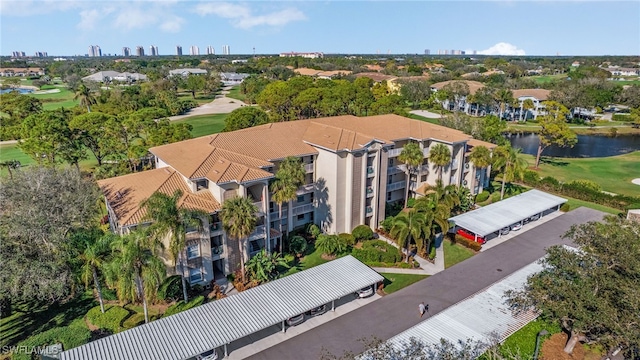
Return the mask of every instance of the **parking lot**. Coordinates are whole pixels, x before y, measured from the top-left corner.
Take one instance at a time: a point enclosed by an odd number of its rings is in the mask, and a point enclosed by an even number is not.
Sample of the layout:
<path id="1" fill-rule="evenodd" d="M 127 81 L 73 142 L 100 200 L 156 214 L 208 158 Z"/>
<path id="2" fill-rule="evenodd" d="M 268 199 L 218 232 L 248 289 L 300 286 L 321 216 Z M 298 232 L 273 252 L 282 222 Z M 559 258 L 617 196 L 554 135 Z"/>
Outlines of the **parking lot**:
<path id="1" fill-rule="evenodd" d="M 564 213 L 560 211 L 556 211 L 555 210 L 549 210 L 543 214 L 541 218 L 535 221 L 530 221 L 522 226 L 520 230 L 515 231 L 511 230 L 508 234 L 499 236 L 497 233 L 493 233 L 485 237 L 486 242 L 482 245 L 481 252 L 489 249 L 513 238 L 520 234 L 524 233 L 553 219 L 554 219 L 563 214 Z"/>

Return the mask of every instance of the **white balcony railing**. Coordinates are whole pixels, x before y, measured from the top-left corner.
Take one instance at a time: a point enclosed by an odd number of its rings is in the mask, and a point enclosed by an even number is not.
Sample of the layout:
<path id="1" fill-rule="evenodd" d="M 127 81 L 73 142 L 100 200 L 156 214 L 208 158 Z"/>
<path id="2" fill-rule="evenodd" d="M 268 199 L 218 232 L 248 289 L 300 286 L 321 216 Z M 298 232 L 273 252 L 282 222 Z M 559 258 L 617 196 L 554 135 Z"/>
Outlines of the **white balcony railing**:
<path id="1" fill-rule="evenodd" d="M 427 164 L 425 164 L 420 166 L 419 171 L 423 173 L 429 172 L 430 168 L 431 167 Z"/>
<path id="2" fill-rule="evenodd" d="M 293 215 L 297 215 L 313 211 L 314 210 L 314 206 L 311 202 L 310 204 L 301 205 L 293 208 L 292 213 Z"/>
<path id="3" fill-rule="evenodd" d="M 388 157 L 395 157 L 399 156 L 402 151 L 403 148 L 397 148 L 389 150 L 388 155 Z"/>
<path id="4" fill-rule="evenodd" d="M 274 211 L 276 212 L 272 212 L 268 215 L 270 215 L 270 219 L 273 220 L 279 219 L 280 214 L 279 213 L 278 211 Z M 283 208 L 282 213 L 282 217 L 285 218 L 287 217 L 288 211 L 286 208 Z"/>
<path id="5" fill-rule="evenodd" d="M 249 239 L 263 238 L 266 234 L 265 229 L 266 229 L 265 225 L 260 225 L 258 226 L 257 226 L 249 237 Z"/>
<path id="6" fill-rule="evenodd" d="M 451 163 L 450 168 L 451 170 L 455 170 L 458 169 L 459 164 L 457 159 L 454 159 Z"/>
<path id="7" fill-rule="evenodd" d="M 391 175 L 404 172 L 404 165 L 395 165 L 397 166 L 392 166 L 388 167 L 387 171 L 387 175 Z"/>
<path id="8" fill-rule="evenodd" d="M 261 201 L 256 202 L 252 203 L 258 208 L 258 212 L 262 213 L 264 210 L 263 206 L 263 202 Z"/>
<path id="9" fill-rule="evenodd" d="M 367 177 L 371 177 L 375 176 L 375 170 L 373 166 L 367 166 Z"/>
<path id="10" fill-rule="evenodd" d="M 300 186 L 296 192 L 297 195 L 302 195 L 308 193 L 313 192 L 315 188 L 315 184 L 311 183 L 313 184 L 307 184 Z"/>
<path id="11" fill-rule="evenodd" d="M 314 163 L 309 163 L 311 164 L 305 164 L 305 169 L 306 173 L 313 173 L 314 171 Z"/>
<path id="12" fill-rule="evenodd" d="M 369 186 L 368 188 L 367 186 L 366 193 L 366 197 L 369 198 L 374 196 L 374 191 L 373 187 Z"/>
<path id="13" fill-rule="evenodd" d="M 429 153 L 429 148 L 427 147 L 428 148 L 423 148 L 423 155 L 425 158 L 428 157 Z"/>
<path id="14" fill-rule="evenodd" d="M 388 192 L 397 190 L 402 189 L 406 187 L 406 181 L 403 180 L 403 181 L 394 182 L 394 183 L 387 184 L 387 190 Z"/>

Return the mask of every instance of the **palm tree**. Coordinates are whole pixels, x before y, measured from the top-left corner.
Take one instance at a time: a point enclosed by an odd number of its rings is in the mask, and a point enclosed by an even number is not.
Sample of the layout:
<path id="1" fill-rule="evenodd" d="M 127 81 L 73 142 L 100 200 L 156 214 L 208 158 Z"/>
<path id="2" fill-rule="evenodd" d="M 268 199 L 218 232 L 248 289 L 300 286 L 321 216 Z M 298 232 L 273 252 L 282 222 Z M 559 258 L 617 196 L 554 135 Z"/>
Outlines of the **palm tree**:
<path id="1" fill-rule="evenodd" d="M 429 154 L 429 161 L 433 163 L 438 169 L 438 180 L 442 182 L 442 173 L 444 166 L 448 165 L 451 161 L 451 151 L 447 145 L 441 144 L 437 144 L 431 148 Z"/>
<path id="2" fill-rule="evenodd" d="M 246 264 L 246 270 L 250 279 L 255 280 L 260 283 L 267 282 L 277 277 L 277 267 L 279 266 L 288 267 L 287 261 L 278 253 L 268 254 L 264 249 L 251 258 Z"/>
<path id="3" fill-rule="evenodd" d="M 407 264 L 409 261 L 409 247 L 412 240 L 415 242 L 418 248 L 423 248 L 424 244 L 423 234 L 427 234 L 429 231 L 426 227 L 426 221 L 425 214 L 415 209 L 409 209 L 411 210 L 401 212 L 399 215 L 394 218 L 390 233 L 397 241 L 400 248 L 406 249 L 407 253 Z"/>
<path id="4" fill-rule="evenodd" d="M 306 172 L 304 166 L 298 157 L 287 157 L 282 161 L 273 181 L 270 186 L 270 190 L 272 194 L 272 201 L 278 203 L 279 207 L 279 216 L 280 220 L 279 225 L 279 230 L 281 235 L 280 246 L 280 253 L 283 253 L 282 208 L 284 204 L 294 200 L 297 198 L 297 190 L 305 181 Z"/>
<path id="5" fill-rule="evenodd" d="M 424 158 L 423 152 L 418 143 L 414 142 L 408 142 L 403 148 L 401 152 L 398 157 L 398 160 L 403 163 L 406 167 L 406 191 L 405 202 L 404 206 L 406 207 L 408 202 L 409 194 L 409 189 L 410 179 L 412 175 L 422 163 Z"/>
<path id="6" fill-rule="evenodd" d="M 219 215 L 224 229 L 228 236 L 237 240 L 240 254 L 242 281 L 245 281 L 245 243 L 249 235 L 254 231 L 257 220 L 256 214 L 259 209 L 253 204 L 249 198 L 243 197 L 236 197 L 227 200 L 223 203 Z"/>
<path id="7" fill-rule="evenodd" d="M 471 153 L 469 156 L 470 161 L 472 162 L 476 169 L 484 169 L 491 165 L 491 152 L 487 147 L 483 146 L 475 146 L 471 149 Z"/>
<path id="8" fill-rule="evenodd" d="M 186 233 L 188 228 L 200 227 L 202 222 L 197 219 L 208 215 L 204 211 L 179 207 L 178 203 L 183 194 L 182 190 L 178 189 L 170 196 L 160 192 L 156 192 L 146 200 L 142 202 L 141 206 L 146 209 L 146 213 L 145 220 L 151 220 L 153 223 L 148 230 L 151 236 L 156 240 L 162 242 L 165 238 L 169 237 L 169 248 L 173 263 L 182 280 L 183 296 L 185 304 L 188 300 L 187 287 L 184 272 L 185 265 L 184 252 L 186 245 Z"/>
<path id="9" fill-rule="evenodd" d="M 87 107 L 88 112 L 91 112 L 91 105 L 96 104 L 97 102 L 91 91 L 85 84 L 81 84 L 78 88 L 74 97 L 74 100 L 79 100 L 81 106 Z"/>
<path id="10" fill-rule="evenodd" d="M 500 89 L 496 94 L 496 100 L 499 104 L 499 118 L 502 119 L 502 116 L 505 110 L 506 110 L 506 106 L 513 103 L 513 94 L 511 90 L 507 89 Z"/>
<path id="11" fill-rule="evenodd" d="M 105 312 L 104 305 L 98 274 L 98 269 L 102 268 L 110 251 L 110 246 L 117 235 L 111 233 L 103 236 L 97 239 L 90 237 L 86 239 L 88 243 L 83 252 L 79 257 L 82 262 L 81 271 L 81 279 L 84 283 L 85 287 L 88 287 L 89 282 L 93 280 L 97 293 L 102 314 Z"/>
<path id="12" fill-rule="evenodd" d="M 345 250 L 346 244 L 341 241 L 338 235 L 320 234 L 317 238 L 315 245 L 317 249 L 321 251 L 323 254 L 332 255 L 339 254 Z"/>
<path id="13" fill-rule="evenodd" d="M 494 153 L 495 155 L 494 166 L 502 171 L 501 200 L 504 198 L 505 183 L 518 179 L 522 180 L 524 176 L 524 171 L 528 165 L 527 161 L 519 156 L 521 149 L 513 149 L 510 144 L 497 147 Z"/>
<path id="14" fill-rule="evenodd" d="M 535 106 L 532 100 L 530 99 L 525 99 L 521 104 L 520 121 L 526 121 L 526 112 L 527 112 L 532 109 L 534 109 Z M 524 113 L 524 118 L 523 116 Z"/>
<path id="15" fill-rule="evenodd" d="M 165 266 L 161 259 L 156 255 L 163 246 L 148 235 L 145 231 L 138 230 L 117 239 L 112 243 L 113 260 L 106 269 L 106 275 L 107 283 L 111 288 L 115 288 L 120 301 L 141 301 L 143 305 L 145 323 L 149 322 L 147 301 L 154 299 L 158 288 L 166 274 Z"/>
<path id="16" fill-rule="evenodd" d="M 449 224 L 448 220 L 454 207 L 460 203 L 459 199 L 456 195 L 456 187 L 452 185 L 444 187 L 439 183 L 435 191 L 424 197 L 419 198 L 415 204 L 415 209 L 424 216 L 424 234 L 427 241 L 423 245 L 422 249 L 423 253 L 428 254 L 431 246 L 431 240 L 439 233 L 446 233 L 449 229 Z"/>

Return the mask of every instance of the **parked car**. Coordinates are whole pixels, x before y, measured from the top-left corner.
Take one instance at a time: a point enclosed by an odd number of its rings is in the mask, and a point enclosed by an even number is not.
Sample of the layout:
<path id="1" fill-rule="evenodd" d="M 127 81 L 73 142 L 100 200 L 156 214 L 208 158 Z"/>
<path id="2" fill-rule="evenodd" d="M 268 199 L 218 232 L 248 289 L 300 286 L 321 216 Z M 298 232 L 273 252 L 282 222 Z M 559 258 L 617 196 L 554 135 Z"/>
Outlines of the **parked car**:
<path id="1" fill-rule="evenodd" d="M 540 214 L 535 214 L 537 215 L 534 215 L 529 218 L 531 222 L 532 221 L 536 221 L 540 219 Z"/>
<path id="2" fill-rule="evenodd" d="M 201 360 L 216 360 L 218 359 L 218 355 L 215 349 L 213 349 L 203 353 L 196 357 L 196 359 Z"/>
<path id="3" fill-rule="evenodd" d="M 305 318 L 305 317 L 304 313 L 295 316 L 288 319 L 287 320 L 286 322 L 288 326 L 294 326 L 298 325 L 303 322 L 304 322 Z"/>
<path id="4" fill-rule="evenodd" d="M 499 230 L 499 235 L 507 235 L 510 231 L 510 227 L 506 227 Z"/>
<path id="5" fill-rule="evenodd" d="M 314 316 L 316 316 L 324 314 L 327 310 L 327 308 L 326 304 L 319 307 L 313 309 L 309 311 L 309 315 L 313 317 Z"/>
<path id="6" fill-rule="evenodd" d="M 369 286 L 359 290 L 356 292 L 356 296 L 359 298 L 365 298 L 373 295 L 374 293 L 373 286 Z"/>
<path id="7" fill-rule="evenodd" d="M 461 236 L 472 241 L 476 241 L 475 235 L 463 229 L 458 229 L 456 233 Z M 477 242 L 481 244 L 483 244 L 485 243 L 485 239 L 483 237 L 479 236 L 477 238 Z"/>
<path id="8" fill-rule="evenodd" d="M 522 223 L 518 223 L 511 225 L 511 230 L 513 231 L 517 231 L 521 230 L 523 226 Z"/>

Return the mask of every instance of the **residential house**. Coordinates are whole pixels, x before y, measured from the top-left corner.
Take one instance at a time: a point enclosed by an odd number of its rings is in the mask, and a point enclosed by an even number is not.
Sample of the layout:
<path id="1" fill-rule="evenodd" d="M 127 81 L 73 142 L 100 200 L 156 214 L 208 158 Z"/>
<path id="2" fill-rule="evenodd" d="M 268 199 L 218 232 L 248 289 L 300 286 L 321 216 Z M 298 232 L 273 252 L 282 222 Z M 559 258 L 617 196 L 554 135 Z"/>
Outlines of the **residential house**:
<path id="1" fill-rule="evenodd" d="M 98 181 L 105 196 L 111 228 L 119 234 L 141 225 L 145 215 L 140 203 L 157 191 L 169 194 L 180 188 L 184 194 L 178 205 L 203 210 L 211 215 L 202 220 L 202 230 L 194 229 L 187 234 L 188 243 L 185 252 L 188 263 L 185 273 L 193 283 L 205 283 L 225 276 L 238 268 L 241 256 L 247 259 L 263 249 L 274 250 L 283 234 L 310 223 L 315 223 L 328 233 L 350 232 L 357 225 L 366 224 L 374 230 L 385 217 L 385 208 L 388 203 L 405 202 L 407 180 L 404 166 L 398 159 L 404 145 L 410 142 L 418 142 L 424 154 L 423 163 L 409 179 L 409 190 L 414 193 L 436 183 L 438 171 L 428 160 L 429 151 L 435 144 L 445 144 L 452 152 L 451 162 L 441 170 L 444 185 L 452 184 L 469 188 L 472 194 L 477 194 L 487 185 L 489 169 L 476 169 L 467 157 L 472 146 L 482 145 L 492 148 L 493 144 L 474 140 L 460 131 L 396 115 L 357 117 L 343 116 L 267 124 L 246 129 L 207 136 L 152 148 L 150 152 L 155 156 L 156 169 Z M 237 239 L 231 239 L 223 231 L 217 214 L 225 200 L 238 196 L 250 198 L 258 208 L 256 228 L 249 237 L 247 246 L 240 252 Z M 300 158 L 306 172 L 305 182 L 297 191 L 298 198 L 283 206 L 281 219 L 279 205 L 273 202 L 269 186 L 282 160 L 289 156 Z"/>
<path id="2" fill-rule="evenodd" d="M 350 75 L 353 71 L 345 70 L 340 70 L 326 71 L 307 68 L 300 68 L 293 70 L 296 74 L 315 77 L 323 79 L 331 79 L 338 76 L 343 76 Z"/>
<path id="3" fill-rule="evenodd" d="M 5 77 L 32 77 L 45 75 L 44 69 L 40 68 L 0 68 L 0 76 Z"/>
<path id="4" fill-rule="evenodd" d="M 178 76 L 187 77 L 190 75 L 205 75 L 208 73 L 206 69 L 194 68 L 185 68 L 181 69 L 177 69 L 171 70 L 169 72 L 169 76 Z"/>
<path id="5" fill-rule="evenodd" d="M 614 66 L 615 67 L 601 68 L 611 73 L 613 77 L 614 76 L 640 76 L 640 68 L 626 68 Z"/>
<path id="6" fill-rule="evenodd" d="M 105 82 L 118 81 L 128 83 L 143 81 L 147 81 L 147 76 L 143 74 L 137 73 L 133 73 L 125 72 L 121 73 L 116 71 L 100 71 L 88 76 L 82 78 L 83 81 L 91 81 L 105 83 Z"/>
<path id="7" fill-rule="evenodd" d="M 250 74 L 242 73 L 230 73 L 222 72 L 218 75 L 220 75 L 221 80 L 225 86 L 230 86 L 237 85 L 241 84 L 244 80 L 246 78 L 250 76 Z"/>
<path id="8" fill-rule="evenodd" d="M 469 95 L 474 95 L 477 91 L 485 86 L 485 85 L 477 81 L 463 80 L 448 80 L 450 81 L 439 82 L 431 85 L 431 90 L 434 92 L 440 91 L 448 85 L 458 82 L 459 83 L 463 83 L 467 85 L 469 89 Z M 442 101 L 442 106 L 446 109 L 451 110 L 458 109 L 467 113 L 471 112 L 471 103 L 467 101 L 467 96 L 461 95 L 456 95 L 454 101 L 446 100 Z"/>
<path id="9" fill-rule="evenodd" d="M 544 115 L 545 113 L 543 101 L 549 100 L 550 90 L 542 89 L 518 89 L 513 91 L 513 96 L 518 102 L 518 107 L 509 109 L 509 111 L 515 112 L 513 118 L 520 120 L 535 119 L 540 115 Z M 523 105 L 527 99 L 532 100 L 534 108 L 530 109 L 524 110 Z"/>
<path id="10" fill-rule="evenodd" d="M 323 58 L 324 54 L 321 52 L 284 52 L 286 53 L 281 53 L 280 52 L 279 57 L 298 57 L 314 59 L 315 58 Z"/>

